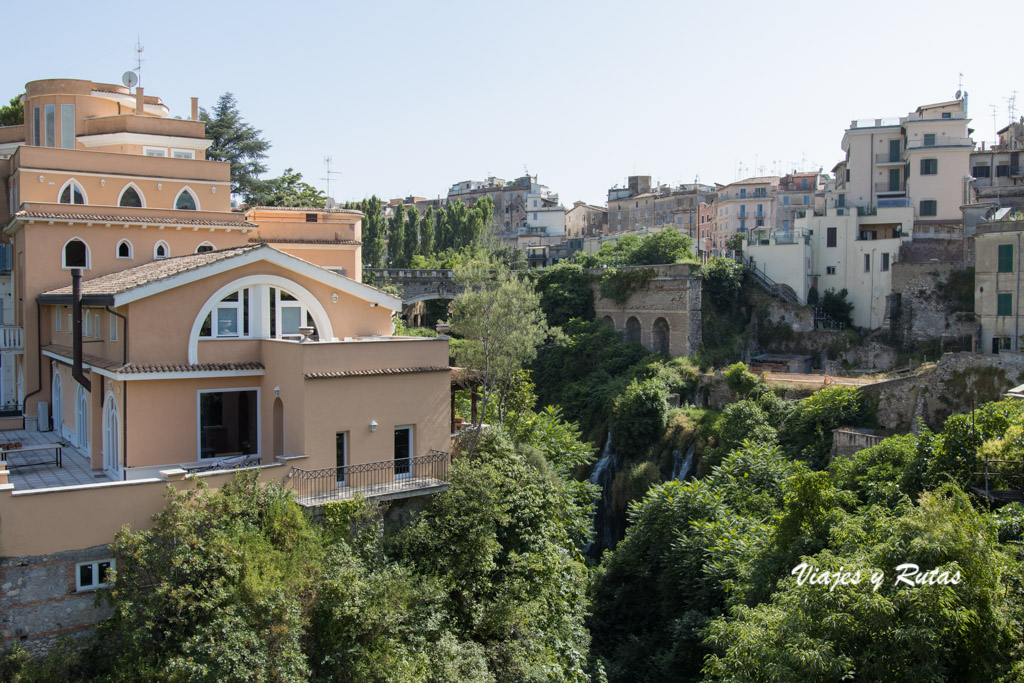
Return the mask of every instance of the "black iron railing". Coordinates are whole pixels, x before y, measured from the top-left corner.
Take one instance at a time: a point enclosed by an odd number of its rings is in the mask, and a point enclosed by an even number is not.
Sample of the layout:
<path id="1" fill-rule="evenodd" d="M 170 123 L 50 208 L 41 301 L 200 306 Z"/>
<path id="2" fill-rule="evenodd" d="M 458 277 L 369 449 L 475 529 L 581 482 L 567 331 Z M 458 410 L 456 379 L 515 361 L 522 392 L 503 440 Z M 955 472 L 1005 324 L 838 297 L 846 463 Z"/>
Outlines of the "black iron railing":
<path id="1" fill-rule="evenodd" d="M 450 453 L 432 450 L 426 455 L 339 467 L 309 470 L 294 467 L 291 476 L 292 487 L 300 502 L 340 500 L 351 498 L 357 493 L 367 497 L 412 491 L 417 489 L 434 487 L 448 482 Z"/>

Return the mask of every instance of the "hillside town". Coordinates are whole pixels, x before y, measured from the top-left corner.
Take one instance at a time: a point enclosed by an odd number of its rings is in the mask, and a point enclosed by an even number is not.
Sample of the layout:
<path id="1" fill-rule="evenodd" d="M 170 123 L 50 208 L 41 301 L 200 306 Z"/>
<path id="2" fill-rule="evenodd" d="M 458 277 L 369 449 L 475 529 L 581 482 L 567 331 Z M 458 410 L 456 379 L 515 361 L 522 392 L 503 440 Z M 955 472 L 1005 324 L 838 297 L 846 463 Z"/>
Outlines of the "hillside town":
<path id="1" fill-rule="evenodd" d="M 445 196 L 335 199 L 312 187 L 242 188 L 229 148 L 211 130 L 224 122 L 193 98 L 177 110 L 126 76 L 125 85 L 56 77 L 28 82 L 10 106 L 21 120 L 0 128 L 0 650 L 21 667 L 88 642 L 74 670 L 122 681 L 132 669 L 156 680 L 664 680 L 662 674 L 631 678 L 636 658 L 697 678 L 738 664 L 724 605 L 734 599 L 705 565 L 707 592 L 721 598 L 689 625 L 646 624 L 615 590 L 649 590 L 630 554 L 662 542 L 645 527 L 669 497 L 714 487 L 715 520 L 737 519 L 750 552 L 779 552 L 758 571 L 777 572 L 825 547 L 827 534 L 792 521 L 790 484 L 824 507 L 820 474 L 881 505 L 877 492 L 864 493 L 849 469 L 904 440 L 931 444 L 923 478 L 899 484 L 928 504 L 964 511 L 969 493 L 986 506 L 1021 505 L 1024 483 L 990 480 L 1019 435 L 1024 413 L 1021 253 L 1024 230 L 1024 119 L 1012 113 L 993 143 L 976 140 L 966 93 L 898 115 L 855 121 L 837 134 L 834 166 L 667 186 L 637 173 L 609 180 L 606 205 L 566 200 L 534 174 L 452 182 Z M 962 488 L 946 483 L 942 430 L 983 405 L 994 405 L 968 463 L 953 465 Z M 432 617 L 377 644 L 344 608 L 375 603 L 390 624 L 431 609 Z M 660 581 L 701 554 L 681 530 L 683 543 L 658 549 Z M 264 658 L 251 666 L 220 655 L 217 633 L 241 627 L 251 638 L 237 648 Z M 394 651 L 419 663 L 395 679 L 353 673 Z M 639 634 L 676 632 L 682 647 L 666 653 L 617 631 L 620 620 Z M 226 589 L 191 613 L 181 590 L 207 580 Z M 886 500 L 886 515 L 910 515 L 911 498 Z M 842 404 L 833 420 L 814 406 L 830 397 Z M 107 662 L 110 643 L 125 647 L 125 664 Z M 746 484 L 747 457 L 767 462 Z M 945 669 L 932 680 L 984 680 L 959 677 Z"/>

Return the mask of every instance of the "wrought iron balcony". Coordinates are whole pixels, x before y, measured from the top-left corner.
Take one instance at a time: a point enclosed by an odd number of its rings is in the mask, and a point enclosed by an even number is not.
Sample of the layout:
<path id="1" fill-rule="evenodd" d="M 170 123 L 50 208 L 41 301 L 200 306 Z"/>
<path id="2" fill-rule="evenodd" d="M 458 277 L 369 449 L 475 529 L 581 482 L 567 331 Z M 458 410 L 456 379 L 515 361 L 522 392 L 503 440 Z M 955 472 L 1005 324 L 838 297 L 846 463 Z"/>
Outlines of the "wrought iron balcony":
<path id="1" fill-rule="evenodd" d="M 291 487 L 295 491 L 297 503 L 307 507 L 315 507 L 325 503 L 353 499 L 357 494 L 367 498 L 380 498 L 389 499 L 431 494 L 443 491 L 448 488 L 450 453 L 432 450 L 426 455 L 339 467 L 309 470 L 294 467 L 291 476 Z"/>

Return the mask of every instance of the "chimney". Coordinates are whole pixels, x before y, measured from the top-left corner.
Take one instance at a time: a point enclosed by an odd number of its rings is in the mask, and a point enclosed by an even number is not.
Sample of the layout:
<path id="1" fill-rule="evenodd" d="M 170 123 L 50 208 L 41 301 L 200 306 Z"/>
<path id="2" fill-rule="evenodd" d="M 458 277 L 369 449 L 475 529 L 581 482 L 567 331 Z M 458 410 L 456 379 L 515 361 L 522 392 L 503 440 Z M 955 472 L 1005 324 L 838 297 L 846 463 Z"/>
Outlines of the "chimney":
<path id="1" fill-rule="evenodd" d="M 135 115 L 143 115 L 144 111 L 144 88 L 140 86 L 136 88 L 136 106 Z"/>
<path id="2" fill-rule="evenodd" d="M 73 310 L 73 359 L 72 376 L 86 391 L 91 392 L 91 381 L 84 375 L 82 357 L 83 351 L 82 346 L 83 342 L 82 335 L 82 306 L 81 283 L 81 268 L 72 268 Z"/>
<path id="3" fill-rule="evenodd" d="M 191 120 L 195 121 L 199 120 L 199 116 L 198 97 L 191 97 Z"/>

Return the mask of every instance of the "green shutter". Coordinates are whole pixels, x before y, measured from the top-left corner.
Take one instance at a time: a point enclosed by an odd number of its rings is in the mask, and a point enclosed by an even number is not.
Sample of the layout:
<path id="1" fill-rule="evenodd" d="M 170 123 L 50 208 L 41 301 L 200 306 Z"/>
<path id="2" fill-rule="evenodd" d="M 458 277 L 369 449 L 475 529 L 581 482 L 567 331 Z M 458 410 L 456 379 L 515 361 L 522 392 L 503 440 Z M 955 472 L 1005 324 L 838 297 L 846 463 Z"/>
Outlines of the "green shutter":
<path id="1" fill-rule="evenodd" d="M 998 246 L 998 272 L 1005 273 L 1013 272 L 1013 244 L 1004 244 Z"/>
<path id="2" fill-rule="evenodd" d="M 1012 293 L 999 293 L 997 296 L 997 316 L 1013 316 L 1012 303 Z"/>

